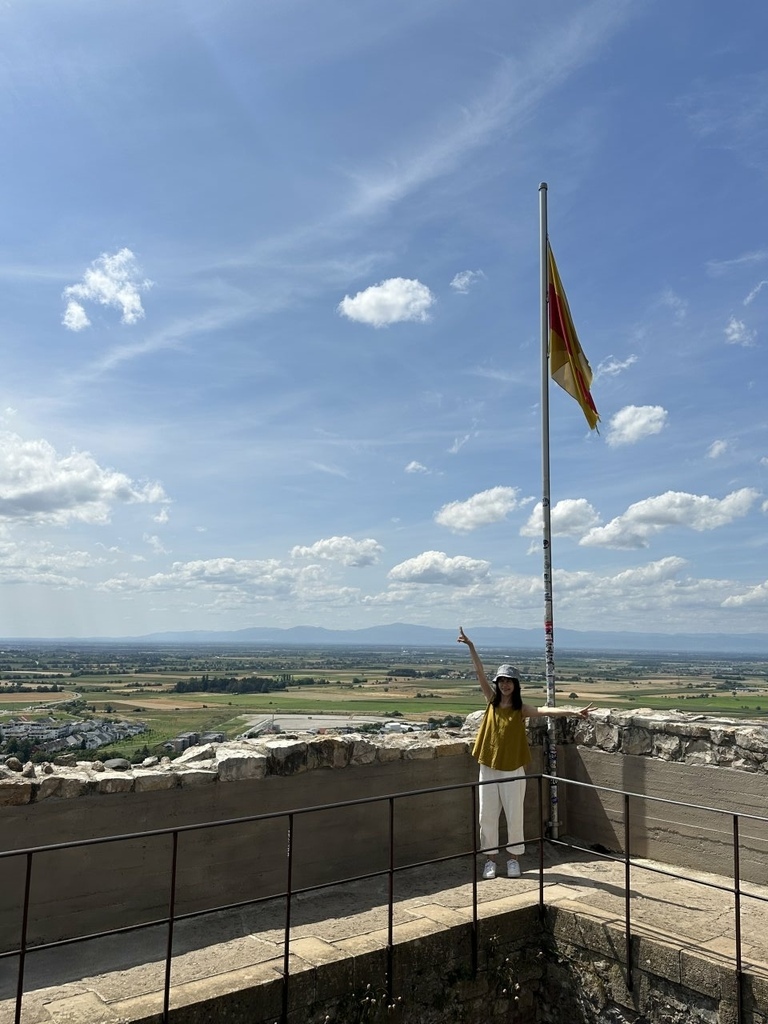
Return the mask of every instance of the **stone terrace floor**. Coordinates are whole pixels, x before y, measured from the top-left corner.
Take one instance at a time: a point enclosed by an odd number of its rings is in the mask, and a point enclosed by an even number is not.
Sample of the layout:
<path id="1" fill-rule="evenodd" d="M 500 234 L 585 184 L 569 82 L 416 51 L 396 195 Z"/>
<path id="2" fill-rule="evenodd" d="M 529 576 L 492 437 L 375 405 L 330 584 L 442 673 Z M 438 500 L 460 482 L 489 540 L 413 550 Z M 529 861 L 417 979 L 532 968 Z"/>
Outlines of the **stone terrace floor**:
<path id="1" fill-rule="evenodd" d="M 114 1024 L 141 1019 L 162 1009 L 166 932 L 159 928 L 118 936 L 27 956 L 22 1024 Z M 176 924 L 170 1008 L 281 977 L 283 958 L 283 900 L 242 910 Z M 735 965 L 734 899 L 731 893 L 645 870 L 650 861 L 633 861 L 631 903 L 632 931 L 726 964 Z M 292 914 L 291 972 L 387 947 L 386 878 L 359 882 L 295 897 Z M 395 944 L 471 920 L 472 890 L 466 861 L 411 870 L 397 874 L 394 915 Z M 624 929 L 624 864 L 565 848 L 547 846 L 545 857 L 545 902 Z M 538 853 L 533 851 L 522 858 L 523 878 L 478 881 L 478 914 L 481 920 L 538 903 Z M 768 904 L 742 896 L 742 969 L 768 978 Z M 0 1024 L 13 1023 L 17 964 L 13 957 L 0 961 Z M 730 880 L 687 870 L 691 878 L 731 886 Z M 742 890 L 768 897 L 768 888 L 745 884 Z"/>

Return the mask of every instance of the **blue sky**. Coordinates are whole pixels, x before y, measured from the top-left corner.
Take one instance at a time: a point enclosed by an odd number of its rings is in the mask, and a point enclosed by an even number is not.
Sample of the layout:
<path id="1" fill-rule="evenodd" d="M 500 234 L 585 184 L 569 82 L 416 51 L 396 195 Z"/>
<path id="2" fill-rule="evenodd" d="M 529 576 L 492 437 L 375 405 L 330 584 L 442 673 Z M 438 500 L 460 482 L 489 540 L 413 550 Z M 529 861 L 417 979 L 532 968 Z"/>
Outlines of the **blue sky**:
<path id="1" fill-rule="evenodd" d="M 768 7 L 756 0 L 733 7 L 693 0 L 545 0 L 511 5 L 508 0 L 205 0 L 4 0 L 0 5 L 0 338 L 0 636 L 128 636 L 169 629 L 219 629 L 306 624 L 351 628 L 389 622 L 535 627 L 542 622 L 541 471 L 538 185 L 548 181 L 550 237 L 593 379 L 601 433 L 591 433 L 576 402 L 553 385 L 550 412 L 555 628 L 764 633 L 768 625 L 768 435 L 765 389 L 768 318 Z"/>

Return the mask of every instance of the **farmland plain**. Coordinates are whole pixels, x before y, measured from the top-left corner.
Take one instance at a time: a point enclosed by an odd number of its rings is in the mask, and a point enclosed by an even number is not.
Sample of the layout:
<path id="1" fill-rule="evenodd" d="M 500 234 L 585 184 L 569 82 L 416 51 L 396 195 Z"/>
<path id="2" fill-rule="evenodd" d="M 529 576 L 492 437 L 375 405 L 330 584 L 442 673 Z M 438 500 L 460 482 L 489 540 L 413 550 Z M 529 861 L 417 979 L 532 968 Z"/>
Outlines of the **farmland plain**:
<path id="1" fill-rule="evenodd" d="M 55 718 L 58 722 L 92 716 L 145 722 L 147 732 L 95 754 L 135 755 L 144 750 L 155 752 L 180 732 L 218 731 L 231 738 L 245 731 L 247 720 L 257 714 L 356 714 L 437 723 L 465 716 L 483 705 L 466 648 L 333 647 L 102 644 L 7 644 L 0 653 L 0 726 L 11 719 Z M 592 701 L 599 707 L 673 709 L 699 714 L 759 719 L 768 713 L 768 659 L 734 655 L 660 654 L 620 652 L 561 651 L 557 657 L 556 703 L 582 705 Z M 525 701 L 539 706 L 546 703 L 543 653 L 531 650 L 481 652 L 488 672 L 511 658 L 521 671 Z"/>

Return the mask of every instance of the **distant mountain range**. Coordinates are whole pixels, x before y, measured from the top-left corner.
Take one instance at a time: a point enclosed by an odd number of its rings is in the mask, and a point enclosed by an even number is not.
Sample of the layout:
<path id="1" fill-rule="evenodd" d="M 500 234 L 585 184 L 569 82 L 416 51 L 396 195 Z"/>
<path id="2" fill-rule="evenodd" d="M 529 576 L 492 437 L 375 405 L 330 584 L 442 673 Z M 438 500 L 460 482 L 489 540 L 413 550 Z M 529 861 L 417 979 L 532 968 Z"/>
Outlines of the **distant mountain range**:
<path id="1" fill-rule="evenodd" d="M 23 641 L 8 639 L 6 643 L 62 642 L 85 643 L 216 644 L 283 645 L 405 647 L 444 647 L 456 644 L 456 630 L 400 623 L 358 629 L 336 630 L 310 626 L 283 628 L 255 627 L 231 631 L 167 631 L 132 637 L 53 638 Z M 677 634 L 595 631 L 580 631 L 564 628 L 555 628 L 555 648 L 563 650 L 680 653 L 768 655 L 768 633 L 731 634 L 711 633 L 693 633 Z M 507 651 L 544 649 L 543 629 L 524 629 L 504 627 L 467 627 L 478 647 Z"/>

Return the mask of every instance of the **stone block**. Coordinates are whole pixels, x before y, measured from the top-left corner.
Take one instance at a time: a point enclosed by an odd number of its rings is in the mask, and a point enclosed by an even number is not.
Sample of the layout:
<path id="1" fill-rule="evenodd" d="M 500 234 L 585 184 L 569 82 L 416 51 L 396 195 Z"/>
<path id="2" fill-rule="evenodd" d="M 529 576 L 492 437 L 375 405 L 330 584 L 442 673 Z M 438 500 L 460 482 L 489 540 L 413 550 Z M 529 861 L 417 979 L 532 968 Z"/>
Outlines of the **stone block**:
<path id="1" fill-rule="evenodd" d="M 112 772 L 106 771 L 98 776 L 95 784 L 97 793 L 106 795 L 125 792 L 131 792 L 134 787 L 134 780 L 133 775 L 120 772 Z"/>
<path id="2" fill-rule="evenodd" d="M 526 943 L 534 936 L 542 936 L 543 928 L 539 916 L 537 906 L 523 906 L 516 910 L 481 919 L 478 923 L 478 946 L 481 951 L 493 947 L 499 950 L 510 948 L 521 942 Z"/>
<path id="3" fill-rule="evenodd" d="M 470 752 L 470 744 L 465 740 L 440 740 L 434 744 L 435 754 L 436 757 L 456 756 L 462 756 Z"/>
<path id="4" fill-rule="evenodd" d="M 644 937 L 634 936 L 632 945 L 633 953 L 633 964 L 642 971 L 651 973 L 656 977 L 665 979 L 675 984 L 680 984 L 681 978 L 680 951 L 678 947 Z"/>
<path id="5" fill-rule="evenodd" d="M 387 951 L 383 947 L 362 953 L 355 953 L 353 970 L 354 974 L 354 991 L 365 991 L 368 984 L 373 988 L 381 988 L 386 987 L 387 979 Z"/>
<path id="6" fill-rule="evenodd" d="M 341 997 L 353 987 L 354 965 L 352 958 L 345 957 L 344 959 L 319 964 L 315 976 L 315 1001 L 324 1002 Z"/>
<path id="7" fill-rule="evenodd" d="M 161 791 L 176 788 L 179 783 L 178 775 L 174 772 L 138 768 L 134 770 L 134 791 L 138 793 Z"/>
<path id="8" fill-rule="evenodd" d="M 93 991 L 88 991 L 82 993 L 49 1001 L 45 1006 L 51 1020 L 57 1024 L 122 1024 L 123 1018 L 112 1012 L 106 1003 Z"/>
<path id="9" fill-rule="evenodd" d="M 686 763 L 693 764 L 703 764 L 710 765 L 715 763 L 715 758 L 712 746 L 706 739 L 697 739 L 690 741 L 684 745 L 683 759 Z"/>
<path id="10" fill-rule="evenodd" d="M 768 727 L 753 725 L 736 728 L 735 737 L 735 741 L 738 746 L 746 750 L 764 755 L 768 747 Z"/>
<path id="11" fill-rule="evenodd" d="M 403 755 L 403 749 L 401 745 L 392 743 L 385 743 L 378 746 L 376 752 L 376 760 L 380 763 L 386 763 L 400 760 Z"/>
<path id="12" fill-rule="evenodd" d="M 299 740 L 289 740 L 270 740 L 263 745 L 268 759 L 267 766 L 267 775 L 289 776 L 307 771 L 307 742 Z"/>
<path id="13" fill-rule="evenodd" d="M 350 760 L 350 764 L 357 765 L 370 764 L 375 762 L 376 758 L 376 745 L 373 741 L 366 739 L 358 735 L 354 735 L 353 741 L 352 754 Z"/>
<path id="14" fill-rule="evenodd" d="M 310 740 L 307 745 L 307 767 L 309 771 L 319 768 L 345 768 L 349 763 L 352 752 L 352 744 L 348 743 L 341 737 L 326 736 Z"/>
<path id="15" fill-rule="evenodd" d="M 180 767 L 175 773 L 181 786 L 185 788 L 197 787 L 217 782 L 219 777 L 218 772 L 214 769 L 208 769 L 201 767 Z"/>
<path id="16" fill-rule="evenodd" d="M 36 783 L 30 780 L 22 779 L 4 779 L 0 780 L 0 806 L 15 806 L 24 805 L 32 802 L 36 787 Z"/>
<path id="17" fill-rule="evenodd" d="M 682 949 L 680 953 L 680 965 L 681 969 L 680 980 L 683 986 L 708 997 L 719 1000 L 721 995 L 721 986 L 718 966 L 711 962 Z"/>
<path id="18" fill-rule="evenodd" d="M 266 755 L 247 750 L 232 750 L 221 747 L 217 753 L 216 767 L 218 772 L 219 778 L 222 782 L 237 781 L 245 779 L 263 778 L 266 774 L 268 760 Z"/>
<path id="19" fill-rule="evenodd" d="M 79 797 L 88 793 L 89 785 L 87 777 L 82 774 L 60 775 L 46 775 L 41 779 L 37 799 L 39 801 L 52 797 L 66 799 Z"/>
<path id="20" fill-rule="evenodd" d="M 633 727 L 624 730 L 621 739 L 621 750 L 624 755 L 647 755 L 651 753 L 653 748 L 653 735 L 648 729 Z"/>
<path id="21" fill-rule="evenodd" d="M 653 749 L 653 755 L 666 760 L 675 761 L 679 760 L 683 749 L 683 745 L 679 736 L 677 736 L 661 733 L 654 736 Z"/>
<path id="22" fill-rule="evenodd" d="M 599 746 L 600 750 L 613 752 L 618 750 L 618 740 L 620 740 L 620 732 L 615 725 L 609 725 L 598 722 L 594 728 L 594 745 Z"/>
<path id="23" fill-rule="evenodd" d="M 618 959 L 624 963 L 626 959 L 626 943 L 624 931 L 618 926 L 594 919 L 582 914 L 564 910 L 558 907 L 547 907 L 547 917 L 552 935 L 558 944 L 567 943 L 578 949 L 585 950 L 591 954 L 613 959 Z"/>
<path id="24" fill-rule="evenodd" d="M 213 761 L 216 757 L 217 748 L 212 744 L 208 743 L 204 744 L 191 746 L 184 750 L 175 760 L 175 764 L 183 764 L 192 762 Z"/>
<path id="25" fill-rule="evenodd" d="M 406 745 L 403 751 L 403 760 L 429 760 L 435 757 L 435 749 L 433 744 L 419 741 Z"/>
<path id="26" fill-rule="evenodd" d="M 720 982 L 720 999 L 725 1002 L 736 1003 L 738 994 L 739 985 L 734 963 L 734 967 L 719 966 L 718 971 Z"/>

